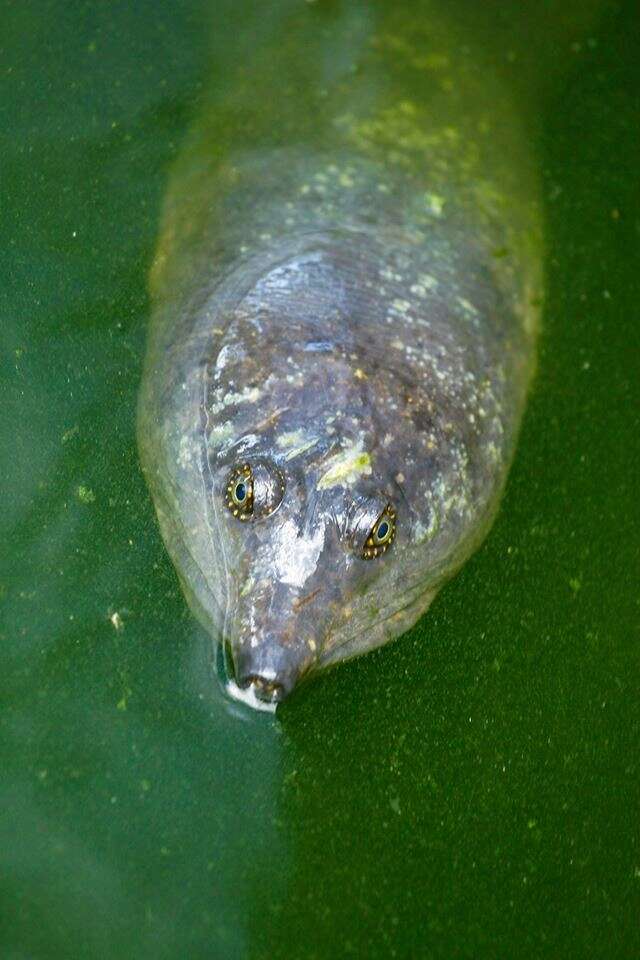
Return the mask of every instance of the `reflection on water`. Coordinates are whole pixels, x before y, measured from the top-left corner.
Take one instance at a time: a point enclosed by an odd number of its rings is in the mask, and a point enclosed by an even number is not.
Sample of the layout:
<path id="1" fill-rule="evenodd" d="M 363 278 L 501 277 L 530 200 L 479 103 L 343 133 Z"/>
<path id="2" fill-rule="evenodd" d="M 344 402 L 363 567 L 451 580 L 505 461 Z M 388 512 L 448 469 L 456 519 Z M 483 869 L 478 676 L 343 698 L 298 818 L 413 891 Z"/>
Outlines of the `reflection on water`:
<path id="1" fill-rule="evenodd" d="M 487 545 L 439 599 L 428 618 L 399 643 L 320 678 L 270 716 L 222 704 L 215 685 L 212 644 L 191 619 L 161 542 L 136 457 L 133 419 L 148 311 L 145 282 L 167 170 L 209 67 L 203 20 L 196 8 L 45 3 L 13 5 L 5 44 L 1 141 L 3 168 L 0 461 L 4 472 L 0 562 L 0 941 L 6 957 L 200 957 L 205 958 L 638 955 L 637 907 L 639 902 L 637 597 L 638 337 L 637 77 L 637 9 L 630 4 L 585 41 L 572 41 L 568 78 L 551 96 L 541 121 L 547 204 L 549 297 L 538 380 L 504 507 Z M 234 54 L 235 12 L 225 4 L 218 43 L 222 65 Z M 269 31 L 277 28 L 277 6 L 269 8 Z"/>
<path id="2" fill-rule="evenodd" d="M 276 703 L 268 702 L 258 698 L 252 685 L 241 689 L 233 679 L 228 679 L 223 689 L 230 701 L 228 707 L 229 711 L 238 716 L 244 716 L 245 711 L 239 708 L 234 709 L 235 704 L 241 704 L 245 707 L 255 711 L 274 714 L 276 710 Z"/>

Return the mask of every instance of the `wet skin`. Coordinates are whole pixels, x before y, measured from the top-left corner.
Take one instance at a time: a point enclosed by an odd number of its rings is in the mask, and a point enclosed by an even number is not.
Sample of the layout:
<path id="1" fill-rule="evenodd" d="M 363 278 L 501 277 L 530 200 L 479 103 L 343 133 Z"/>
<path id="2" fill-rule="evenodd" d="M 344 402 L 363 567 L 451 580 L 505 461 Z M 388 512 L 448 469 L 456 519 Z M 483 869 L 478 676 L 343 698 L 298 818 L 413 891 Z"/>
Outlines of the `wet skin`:
<path id="1" fill-rule="evenodd" d="M 298 131 L 296 146 L 285 146 L 257 120 L 230 130 L 222 148 L 214 137 L 221 113 L 208 104 L 172 176 L 152 281 L 154 306 L 139 414 L 139 448 L 164 537 L 193 610 L 213 636 L 228 645 L 236 686 L 269 703 L 283 699 L 305 675 L 383 644 L 408 629 L 485 535 L 496 509 L 513 451 L 533 363 L 540 286 L 535 183 L 507 96 L 481 72 L 486 93 L 478 92 L 476 69 L 461 66 L 453 91 L 436 77 L 428 95 L 407 88 L 406 66 L 384 46 L 391 28 L 386 21 L 369 25 L 357 82 L 328 85 L 313 132 L 284 113 L 282 132 Z M 441 24 L 432 32 L 439 51 L 450 33 Z M 377 104 L 369 95 L 382 78 L 389 88 Z M 311 79 L 299 96 L 314 99 Z"/>

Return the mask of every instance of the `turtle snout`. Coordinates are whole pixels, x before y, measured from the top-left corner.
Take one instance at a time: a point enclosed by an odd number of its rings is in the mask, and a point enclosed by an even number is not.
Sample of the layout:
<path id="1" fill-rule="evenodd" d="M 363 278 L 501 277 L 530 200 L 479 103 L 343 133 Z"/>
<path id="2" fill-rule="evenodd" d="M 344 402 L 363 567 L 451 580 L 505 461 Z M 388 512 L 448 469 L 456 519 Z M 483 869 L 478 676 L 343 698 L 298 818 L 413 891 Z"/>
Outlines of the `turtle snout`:
<path id="1" fill-rule="evenodd" d="M 233 646 L 233 657 L 235 672 L 235 680 L 239 688 L 252 691 L 256 698 L 266 703 L 277 703 L 289 696 L 301 678 L 311 667 L 315 657 L 309 645 L 301 640 L 294 643 L 284 641 L 273 635 L 262 636 Z"/>

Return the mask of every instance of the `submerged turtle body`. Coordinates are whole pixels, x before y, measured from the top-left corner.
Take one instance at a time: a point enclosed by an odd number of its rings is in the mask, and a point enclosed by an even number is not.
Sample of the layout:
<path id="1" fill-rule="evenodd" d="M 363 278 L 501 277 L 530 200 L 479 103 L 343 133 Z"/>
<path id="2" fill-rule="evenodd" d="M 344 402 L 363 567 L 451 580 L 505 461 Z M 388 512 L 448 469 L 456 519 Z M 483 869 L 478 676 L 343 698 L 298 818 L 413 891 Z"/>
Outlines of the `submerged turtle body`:
<path id="1" fill-rule="evenodd" d="M 260 700 L 276 701 L 287 695 L 303 675 L 380 645 L 407 630 L 424 612 L 438 590 L 479 543 L 493 517 L 510 463 L 532 368 L 540 281 L 535 183 L 508 98 L 450 27 L 430 18 L 418 32 L 397 13 L 346 19 L 305 7 L 288 26 L 291 43 L 275 55 L 266 40 L 250 68 L 206 104 L 172 176 L 152 279 L 153 315 L 139 413 L 139 446 L 165 540 L 192 608 L 214 637 L 229 645 L 237 687 L 249 687 Z M 311 56 L 320 26 L 328 24 L 343 54 L 331 68 Z M 268 79 L 276 109 L 254 103 Z"/>

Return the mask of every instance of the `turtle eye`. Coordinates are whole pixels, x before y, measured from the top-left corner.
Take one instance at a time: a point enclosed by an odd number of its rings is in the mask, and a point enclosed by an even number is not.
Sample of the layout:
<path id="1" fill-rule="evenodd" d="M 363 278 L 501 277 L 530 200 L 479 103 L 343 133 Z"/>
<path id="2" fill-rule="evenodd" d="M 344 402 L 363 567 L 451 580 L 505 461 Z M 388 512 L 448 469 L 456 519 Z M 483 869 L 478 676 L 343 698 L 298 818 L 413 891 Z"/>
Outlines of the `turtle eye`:
<path id="1" fill-rule="evenodd" d="M 251 463 L 244 463 L 235 467 L 226 480 L 226 505 L 233 516 L 242 521 L 251 519 L 258 520 L 272 514 L 281 503 L 285 490 L 285 480 L 279 468 L 269 460 L 258 460 Z"/>
<path id="2" fill-rule="evenodd" d="M 227 506 L 233 516 L 242 521 L 248 520 L 253 514 L 253 502 L 254 498 L 253 483 L 253 474 L 249 464 L 243 464 L 235 469 L 229 477 L 226 490 L 227 494 L 226 500 Z"/>
<path id="3" fill-rule="evenodd" d="M 367 538 L 362 553 L 363 559 L 375 559 L 386 551 L 392 543 L 395 536 L 396 524 L 396 512 L 392 505 L 388 504 L 378 518 Z"/>

